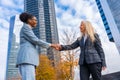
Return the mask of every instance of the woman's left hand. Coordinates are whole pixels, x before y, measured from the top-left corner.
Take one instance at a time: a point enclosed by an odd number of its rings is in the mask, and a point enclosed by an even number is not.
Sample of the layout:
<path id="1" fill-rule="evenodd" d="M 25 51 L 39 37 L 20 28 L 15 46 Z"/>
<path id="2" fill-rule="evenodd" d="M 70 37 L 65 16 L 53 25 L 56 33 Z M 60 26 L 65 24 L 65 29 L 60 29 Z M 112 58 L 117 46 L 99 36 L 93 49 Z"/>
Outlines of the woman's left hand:
<path id="1" fill-rule="evenodd" d="M 104 66 L 103 65 L 102 70 L 105 70 L 107 68 Z"/>

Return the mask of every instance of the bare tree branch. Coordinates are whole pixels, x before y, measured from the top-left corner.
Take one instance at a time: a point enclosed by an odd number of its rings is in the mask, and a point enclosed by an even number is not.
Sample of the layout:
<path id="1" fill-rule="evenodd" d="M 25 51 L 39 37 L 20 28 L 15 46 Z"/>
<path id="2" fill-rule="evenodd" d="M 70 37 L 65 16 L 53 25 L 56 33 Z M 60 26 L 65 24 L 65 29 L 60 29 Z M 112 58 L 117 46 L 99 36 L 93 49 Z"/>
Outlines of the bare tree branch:
<path id="1" fill-rule="evenodd" d="M 76 29 L 75 31 L 72 27 L 71 29 L 67 30 L 69 29 L 65 29 L 63 30 L 61 35 L 60 36 L 61 39 L 60 40 L 63 45 L 68 45 L 73 43 L 77 38 L 79 33 L 78 33 Z M 78 59 L 78 55 L 77 57 L 75 56 L 79 54 L 78 53 L 78 51 L 81 49 L 78 48 L 76 49 L 62 52 L 61 55 L 66 59 L 64 60 L 70 63 L 70 68 L 69 66 L 70 70 L 70 77 L 73 78 L 73 74 L 74 62 L 75 64 Z"/>

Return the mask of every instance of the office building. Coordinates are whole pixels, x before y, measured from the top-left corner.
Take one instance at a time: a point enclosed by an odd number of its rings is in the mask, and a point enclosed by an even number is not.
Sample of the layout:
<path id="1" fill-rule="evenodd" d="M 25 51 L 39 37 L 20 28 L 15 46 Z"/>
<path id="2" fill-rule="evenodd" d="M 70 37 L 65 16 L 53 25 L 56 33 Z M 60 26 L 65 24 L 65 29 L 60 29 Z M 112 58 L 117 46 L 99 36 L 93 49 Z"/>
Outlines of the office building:
<path id="1" fill-rule="evenodd" d="M 16 69 L 17 52 L 18 54 L 19 46 L 19 36 L 20 30 L 23 24 L 19 19 L 19 15 L 15 15 L 17 16 L 12 16 L 10 19 L 10 24 L 9 33 L 8 48 L 7 62 L 6 75 L 6 80 L 20 80 L 20 75 L 18 69 L 17 67 Z"/>
<path id="2" fill-rule="evenodd" d="M 96 0 L 96 3 L 98 7 L 101 17 L 105 27 L 105 29 L 107 33 L 108 37 L 110 41 L 115 42 L 116 45 L 119 52 L 120 54 L 120 9 L 119 11 L 120 7 L 120 3 L 119 5 L 120 1 L 118 0 Z"/>

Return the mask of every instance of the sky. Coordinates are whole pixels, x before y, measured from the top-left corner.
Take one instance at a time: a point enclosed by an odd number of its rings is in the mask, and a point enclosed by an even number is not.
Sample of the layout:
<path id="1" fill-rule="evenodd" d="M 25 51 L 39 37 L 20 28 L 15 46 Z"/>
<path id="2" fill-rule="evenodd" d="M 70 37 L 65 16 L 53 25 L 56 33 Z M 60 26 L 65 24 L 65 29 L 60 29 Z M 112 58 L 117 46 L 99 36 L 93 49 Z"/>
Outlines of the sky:
<path id="1" fill-rule="evenodd" d="M 120 70 L 119 66 L 119 61 L 120 57 L 118 52 L 114 43 L 110 42 L 109 41 L 105 31 L 104 26 L 101 19 L 100 15 L 98 11 L 97 6 L 95 2 L 95 0 L 54 0 L 55 2 L 55 10 L 56 14 L 57 24 L 59 35 L 60 35 L 63 30 L 66 29 L 73 29 L 77 31 L 79 31 L 79 26 L 81 21 L 84 20 L 89 20 L 92 24 L 94 27 L 96 31 L 99 35 L 102 43 L 106 58 L 107 66 L 107 71 L 102 73 L 109 73 L 114 72 Z M 0 0 L 0 34 L 0 80 L 4 80 L 5 74 L 6 65 L 7 53 L 8 40 L 9 26 L 10 17 L 14 15 L 19 14 L 24 11 L 24 0 Z M 77 73 L 76 75 L 78 75 Z"/>

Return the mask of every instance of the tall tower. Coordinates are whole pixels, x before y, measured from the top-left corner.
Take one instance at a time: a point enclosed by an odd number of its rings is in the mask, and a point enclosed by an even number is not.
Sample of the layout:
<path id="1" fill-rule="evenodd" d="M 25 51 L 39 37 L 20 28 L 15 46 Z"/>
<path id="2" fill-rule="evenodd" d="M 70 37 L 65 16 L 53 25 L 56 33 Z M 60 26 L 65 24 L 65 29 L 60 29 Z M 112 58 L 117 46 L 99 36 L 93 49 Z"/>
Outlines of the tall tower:
<path id="1" fill-rule="evenodd" d="M 55 11 L 54 0 L 25 0 L 24 3 L 24 7 L 25 11 L 32 14 L 36 16 L 38 20 L 38 24 L 36 28 L 34 29 L 33 30 L 36 36 L 41 39 L 50 43 L 59 43 L 58 34 L 56 19 Z M 47 50 L 47 49 L 39 47 L 39 52 L 42 54 L 48 54 L 48 56 L 51 60 L 58 61 L 59 61 L 60 57 L 60 54 L 56 51 L 55 51 L 52 49 L 51 48 Z"/>
<path id="2" fill-rule="evenodd" d="M 106 30 L 108 37 L 110 41 L 115 42 L 116 45 L 118 49 L 118 50 L 120 54 L 120 9 L 119 11 L 120 7 L 120 0 L 96 0 L 96 3 L 98 7 L 100 14 Z"/>
<path id="3" fill-rule="evenodd" d="M 10 24 L 9 33 L 8 48 L 7 62 L 6 75 L 6 80 L 21 80 L 20 77 L 19 71 L 17 67 L 16 69 L 17 52 L 18 54 L 19 46 L 19 33 L 21 28 L 23 24 L 19 19 L 19 15 L 15 15 L 17 16 L 12 16 L 10 19 Z"/>

